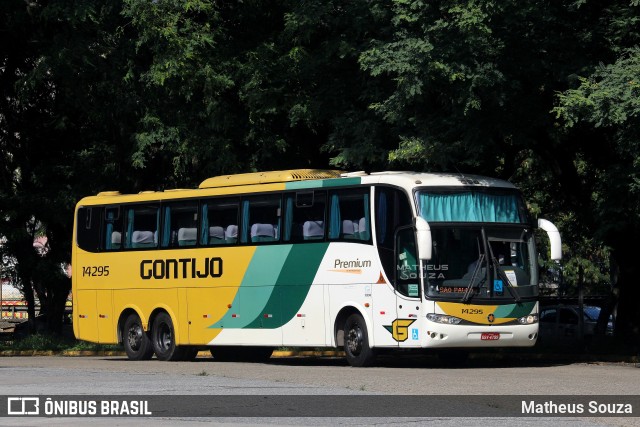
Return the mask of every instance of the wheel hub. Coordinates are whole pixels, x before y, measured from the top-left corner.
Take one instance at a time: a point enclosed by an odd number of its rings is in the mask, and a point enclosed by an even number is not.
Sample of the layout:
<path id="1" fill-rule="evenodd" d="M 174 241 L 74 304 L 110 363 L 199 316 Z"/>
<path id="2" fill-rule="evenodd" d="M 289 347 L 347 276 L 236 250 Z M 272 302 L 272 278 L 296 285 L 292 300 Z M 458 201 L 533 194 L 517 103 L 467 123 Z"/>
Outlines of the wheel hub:
<path id="1" fill-rule="evenodd" d="M 139 325 L 135 325 L 130 327 L 128 331 L 128 342 L 131 349 L 135 351 L 139 349 L 141 344 L 142 338 L 142 329 Z"/>
<path id="2" fill-rule="evenodd" d="M 362 340 L 363 342 L 362 329 L 355 327 L 350 329 L 348 333 L 347 342 L 347 346 L 350 352 L 355 355 L 359 354 L 362 348 Z"/>
<path id="3" fill-rule="evenodd" d="M 160 347 L 164 350 L 168 350 L 170 348 L 172 340 L 171 332 L 167 325 L 163 324 L 160 331 L 159 330 L 158 339 L 158 343 Z"/>

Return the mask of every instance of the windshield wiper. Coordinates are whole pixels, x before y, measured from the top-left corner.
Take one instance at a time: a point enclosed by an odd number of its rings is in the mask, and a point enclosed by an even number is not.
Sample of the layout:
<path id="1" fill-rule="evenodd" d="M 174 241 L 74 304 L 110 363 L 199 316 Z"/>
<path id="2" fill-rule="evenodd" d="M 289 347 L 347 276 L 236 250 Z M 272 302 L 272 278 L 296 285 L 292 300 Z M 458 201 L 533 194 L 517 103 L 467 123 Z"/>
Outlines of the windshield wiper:
<path id="1" fill-rule="evenodd" d="M 464 303 L 468 302 L 471 298 L 473 294 L 473 289 L 476 278 L 481 270 L 485 258 L 485 254 L 480 254 L 480 255 L 477 261 L 470 280 L 468 284 L 464 294 L 462 298 L 462 302 Z"/>
<path id="2" fill-rule="evenodd" d="M 500 265 L 496 258 L 492 255 L 492 263 L 497 274 L 499 278 L 503 281 L 504 285 L 508 290 L 512 297 L 514 298 L 515 302 L 520 302 L 520 297 L 518 293 L 511 283 L 506 275 L 500 266 Z"/>

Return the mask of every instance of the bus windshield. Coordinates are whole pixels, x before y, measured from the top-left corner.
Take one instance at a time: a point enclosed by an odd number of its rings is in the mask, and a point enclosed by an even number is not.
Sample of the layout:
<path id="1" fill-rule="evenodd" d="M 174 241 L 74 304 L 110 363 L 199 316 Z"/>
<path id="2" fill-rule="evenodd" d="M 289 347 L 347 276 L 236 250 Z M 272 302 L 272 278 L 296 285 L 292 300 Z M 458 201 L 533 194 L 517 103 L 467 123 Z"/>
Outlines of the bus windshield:
<path id="1" fill-rule="evenodd" d="M 514 223 L 521 224 L 529 222 L 527 211 L 520 195 L 517 191 L 507 189 L 503 190 L 493 188 L 485 190 L 451 190 L 447 189 L 439 190 L 419 190 L 416 195 L 419 214 L 430 223 L 439 222 L 466 222 L 501 223 Z"/>
<path id="2" fill-rule="evenodd" d="M 437 226 L 432 228 L 433 255 L 426 265 L 426 294 L 430 297 L 467 302 L 490 299 L 507 299 L 518 302 L 522 299 L 537 297 L 537 270 L 533 235 L 529 230 L 518 227 L 503 228 L 484 226 Z"/>

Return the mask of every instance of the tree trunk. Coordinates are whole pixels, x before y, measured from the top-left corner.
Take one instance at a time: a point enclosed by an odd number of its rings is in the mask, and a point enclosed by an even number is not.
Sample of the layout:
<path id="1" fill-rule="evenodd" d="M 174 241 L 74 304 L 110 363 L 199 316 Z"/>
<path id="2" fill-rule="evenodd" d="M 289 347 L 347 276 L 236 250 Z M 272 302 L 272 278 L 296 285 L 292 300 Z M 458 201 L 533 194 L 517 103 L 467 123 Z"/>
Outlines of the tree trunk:
<path id="1" fill-rule="evenodd" d="M 69 278 L 61 274 L 56 275 L 55 283 L 50 283 L 49 296 L 49 310 L 47 318 L 47 330 L 52 333 L 59 335 L 61 336 L 67 299 L 71 288 L 71 282 Z"/>
<path id="2" fill-rule="evenodd" d="M 27 312 L 29 329 L 29 333 L 32 334 L 36 332 L 36 325 L 35 304 L 35 300 L 34 295 L 33 288 L 30 282 L 26 283 L 24 282 L 24 289 L 23 289 L 25 300 L 27 304 Z"/>

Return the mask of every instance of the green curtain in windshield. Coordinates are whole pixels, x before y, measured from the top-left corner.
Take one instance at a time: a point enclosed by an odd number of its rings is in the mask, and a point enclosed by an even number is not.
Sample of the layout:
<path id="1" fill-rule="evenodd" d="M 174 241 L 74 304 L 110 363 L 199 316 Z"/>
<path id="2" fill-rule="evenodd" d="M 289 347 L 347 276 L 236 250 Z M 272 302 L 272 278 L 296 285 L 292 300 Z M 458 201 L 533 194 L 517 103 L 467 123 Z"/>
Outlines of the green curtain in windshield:
<path id="1" fill-rule="evenodd" d="M 518 194 L 495 194 L 476 192 L 450 193 L 433 193 L 419 192 L 418 200 L 420 215 L 429 222 L 485 222 L 508 223 L 520 223 L 525 222 L 525 218 L 521 218 L 520 200 Z"/>

